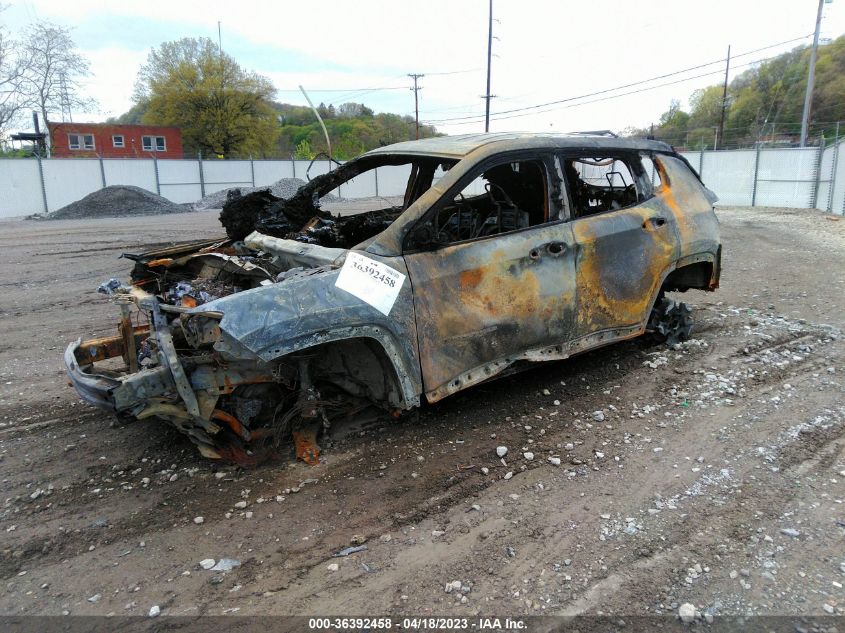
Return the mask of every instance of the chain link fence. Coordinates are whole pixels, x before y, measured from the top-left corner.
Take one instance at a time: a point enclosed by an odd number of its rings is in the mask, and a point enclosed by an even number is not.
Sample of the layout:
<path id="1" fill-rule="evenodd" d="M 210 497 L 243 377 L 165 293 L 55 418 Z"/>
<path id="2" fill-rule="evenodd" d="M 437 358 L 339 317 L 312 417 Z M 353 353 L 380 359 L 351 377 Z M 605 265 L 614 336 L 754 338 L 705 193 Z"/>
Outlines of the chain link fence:
<path id="1" fill-rule="evenodd" d="M 845 166 L 839 160 L 843 140 L 831 145 L 801 148 L 766 148 L 712 151 L 680 152 L 701 175 L 705 184 L 719 196 L 719 205 L 766 206 L 796 208 L 813 208 L 841 215 L 845 212 Z"/>

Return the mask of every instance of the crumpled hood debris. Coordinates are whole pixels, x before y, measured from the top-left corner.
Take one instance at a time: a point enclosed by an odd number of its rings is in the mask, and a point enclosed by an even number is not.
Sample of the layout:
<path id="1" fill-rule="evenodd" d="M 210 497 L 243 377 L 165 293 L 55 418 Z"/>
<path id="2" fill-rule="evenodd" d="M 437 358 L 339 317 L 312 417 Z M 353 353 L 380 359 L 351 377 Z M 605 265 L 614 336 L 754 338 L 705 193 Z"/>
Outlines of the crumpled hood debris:
<path id="1" fill-rule="evenodd" d="M 315 344 L 318 336 L 340 323 L 348 327 L 377 323 L 389 330 L 396 328 L 393 321 L 365 302 L 335 285 L 340 271 L 340 267 L 321 267 L 302 270 L 279 282 L 220 298 L 192 309 L 189 313 L 219 312 L 223 314 L 219 328 L 264 361 L 269 361 L 293 350 Z"/>

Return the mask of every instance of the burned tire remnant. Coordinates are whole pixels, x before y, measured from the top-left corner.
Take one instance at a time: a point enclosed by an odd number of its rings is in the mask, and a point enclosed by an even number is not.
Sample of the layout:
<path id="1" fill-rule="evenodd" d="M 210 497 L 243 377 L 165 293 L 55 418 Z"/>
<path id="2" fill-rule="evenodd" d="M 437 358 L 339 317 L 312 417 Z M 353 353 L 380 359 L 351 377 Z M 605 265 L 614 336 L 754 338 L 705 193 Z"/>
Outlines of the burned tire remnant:
<path id="1" fill-rule="evenodd" d="M 647 328 L 658 340 L 672 346 L 689 339 L 693 325 L 691 310 L 687 304 L 682 302 L 678 302 L 661 295 L 652 311 Z"/>

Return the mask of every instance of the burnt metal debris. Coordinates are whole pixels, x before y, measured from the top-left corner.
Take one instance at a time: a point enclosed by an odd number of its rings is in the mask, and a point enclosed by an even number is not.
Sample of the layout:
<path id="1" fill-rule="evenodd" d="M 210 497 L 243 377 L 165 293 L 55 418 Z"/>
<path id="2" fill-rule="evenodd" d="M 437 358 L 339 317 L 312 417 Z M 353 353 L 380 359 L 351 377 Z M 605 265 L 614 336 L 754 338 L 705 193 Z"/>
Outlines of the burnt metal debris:
<path id="1" fill-rule="evenodd" d="M 100 288 L 121 310 L 116 336 L 75 341 L 64 352 L 68 375 L 81 397 L 126 419 L 159 418 L 184 432 L 205 456 L 250 466 L 292 451 L 309 464 L 319 460 L 319 435 L 333 424 L 373 408 L 394 415 L 538 361 L 558 359 L 652 331 L 673 345 L 689 336 L 692 324 L 687 306 L 664 297 L 666 292 L 718 288 L 721 248 L 712 196 L 685 160 L 662 143 L 584 135 L 485 134 L 427 139 L 380 148 L 311 181 L 286 201 L 264 191 L 231 196 L 221 214 L 226 239 L 188 242 L 144 253 L 123 255 L 135 263 L 128 284 L 112 279 Z M 339 218 L 321 209 L 320 199 L 365 171 L 404 164 L 409 174 L 402 203 Z"/>

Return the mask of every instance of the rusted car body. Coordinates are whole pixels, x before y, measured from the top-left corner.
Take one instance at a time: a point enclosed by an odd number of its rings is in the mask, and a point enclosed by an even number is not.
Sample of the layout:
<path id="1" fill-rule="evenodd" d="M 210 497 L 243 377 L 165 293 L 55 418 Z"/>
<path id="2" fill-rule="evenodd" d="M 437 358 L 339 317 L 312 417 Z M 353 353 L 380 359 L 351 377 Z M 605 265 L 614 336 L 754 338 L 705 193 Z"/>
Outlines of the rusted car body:
<path id="1" fill-rule="evenodd" d="M 311 182 L 280 207 L 316 219 L 284 236 L 260 231 L 214 243 L 191 243 L 130 257 L 136 261 L 131 283 L 111 289 L 123 313 L 117 337 L 73 342 L 64 354 L 69 377 L 83 399 L 128 418 L 157 417 L 186 432 L 204 455 L 250 465 L 278 452 L 293 435 L 300 458 L 316 460 L 316 433 L 334 420 L 373 405 L 397 414 L 534 362 L 558 359 L 655 330 L 673 342 L 689 334 L 688 309 L 664 296 L 665 291 L 714 290 L 719 284 L 721 248 L 713 197 L 684 159 L 660 142 L 582 135 L 485 134 L 426 139 L 379 148 Z M 401 165 L 411 168 L 402 204 L 372 212 L 361 222 L 376 228 L 360 243 L 346 244 L 318 203 L 321 196 L 368 170 Z"/>

